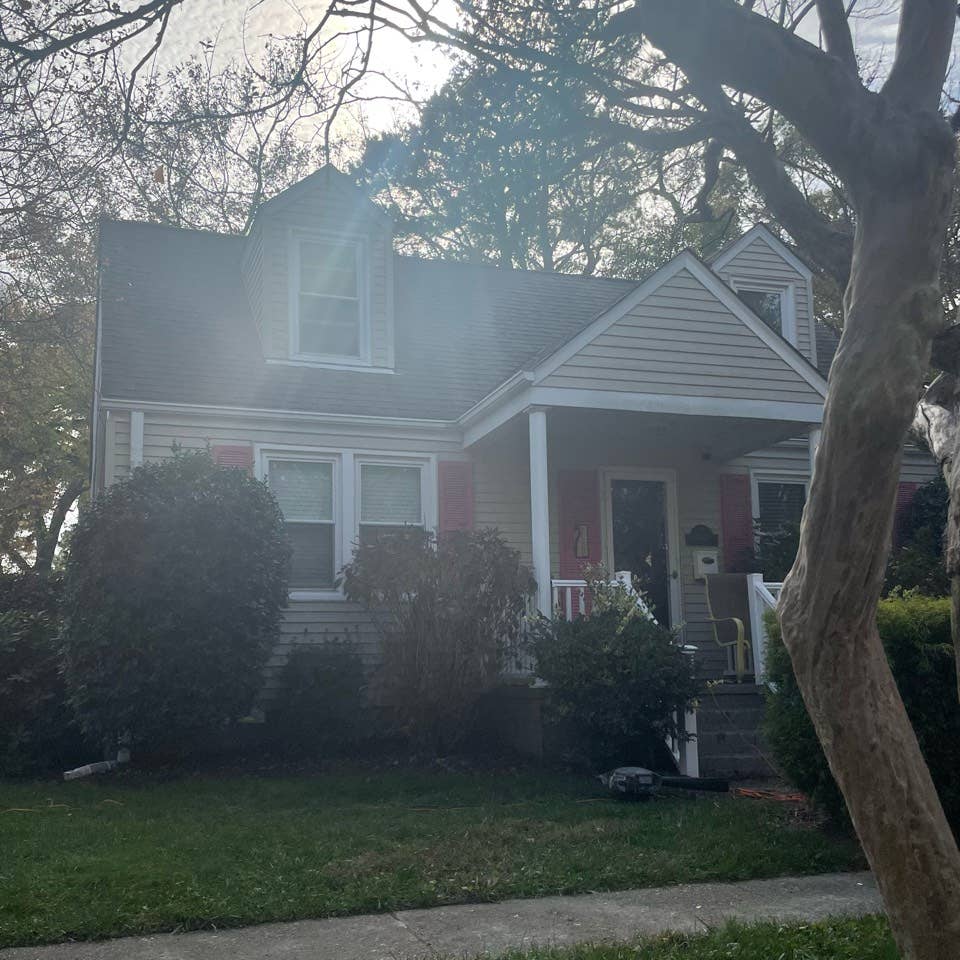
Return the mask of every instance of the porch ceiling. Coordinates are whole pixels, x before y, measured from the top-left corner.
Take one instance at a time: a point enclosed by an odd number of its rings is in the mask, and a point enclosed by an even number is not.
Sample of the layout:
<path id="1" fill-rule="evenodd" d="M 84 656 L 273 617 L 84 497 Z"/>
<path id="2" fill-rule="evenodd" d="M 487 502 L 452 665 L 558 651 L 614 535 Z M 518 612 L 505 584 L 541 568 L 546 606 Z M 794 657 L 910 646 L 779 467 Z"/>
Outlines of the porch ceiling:
<path id="1" fill-rule="evenodd" d="M 671 453 L 684 453 L 685 457 L 721 463 L 787 439 L 799 437 L 816 424 L 805 425 L 794 421 L 765 420 L 556 407 L 548 411 L 548 439 L 550 448 L 555 450 L 558 444 L 591 446 L 600 439 L 610 449 L 636 452 L 639 448 Z M 477 443 L 478 449 L 488 445 L 526 446 L 528 428 L 526 416 L 517 416 Z"/>

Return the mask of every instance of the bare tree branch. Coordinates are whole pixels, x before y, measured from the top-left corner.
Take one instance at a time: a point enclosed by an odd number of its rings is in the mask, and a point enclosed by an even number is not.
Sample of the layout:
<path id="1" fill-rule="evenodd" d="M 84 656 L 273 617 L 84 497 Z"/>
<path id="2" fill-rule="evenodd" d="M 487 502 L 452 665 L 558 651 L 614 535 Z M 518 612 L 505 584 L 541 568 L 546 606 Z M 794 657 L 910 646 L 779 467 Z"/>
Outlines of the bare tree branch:
<path id="1" fill-rule="evenodd" d="M 846 180 L 856 180 L 860 160 L 854 163 L 850 140 L 860 130 L 870 95 L 847 65 L 780 27 L 766 17 L 750 12 L 732 0 L 638 0 L 632 8 L 612 18 L 605 34 L 611 37 L 641 34 L 678 64 L 693 81 L 728 86 L 761 99 L 803 130 L 810 142 Z"/>
<path id="2" fill-rule="evenodd" d="M 754 185 L 762 194 L 771 213 L 818 265 L 842 286 L 846 287 L 853 249 L 853 233 L 842 224 L 827 218 L 810 203 L 797 186 L 779 158 L 773 144 L 762 137 L 738 109 L 732 105 L 720 89 L 716 88 L 711 92 L 702 94 L 716 122 L 717 135 L 734 153 L 747 170 Z"/>
<path id="3" fill-rule="evenodd" d="M 175 7 L 181 4 L 184 0 L 148 0 L 140 6 L 106 20 L 94 22 L 83 29 L 68 32 L 58 37 L 51 26 L 43 30 L 39 37 L 29 36 L 20 41 L 9 39 L 5 31 L 0 30 L 0 49 L 13 54 L 14 59 L 22 62 L 37 63 L 62 51 L 74 50 L 86 42 L 106 36 L 133 24 L 149 24 L 161 20 Z M 42 38 L 43 42 L 38 45 L 32 42 Z M 112 3 L 109 8 L 116 9 Z"/>

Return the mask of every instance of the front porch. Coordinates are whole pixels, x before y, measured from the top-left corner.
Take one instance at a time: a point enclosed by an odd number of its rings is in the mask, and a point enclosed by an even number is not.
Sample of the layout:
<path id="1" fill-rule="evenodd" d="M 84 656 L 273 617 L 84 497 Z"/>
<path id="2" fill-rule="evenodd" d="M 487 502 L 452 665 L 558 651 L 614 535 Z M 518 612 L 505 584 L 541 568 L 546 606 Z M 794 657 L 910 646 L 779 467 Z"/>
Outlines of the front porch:
<path id="1" fill-rule="evenodd" d="M 757 740 L 756 719 L 760 716 L 765 637 L 763 613 L 775 606 L 779 584 L 764 584 L 762 574 L 743 574 L 749 648 L 740 677 L 734 648 L 718 646 L 707 597 L 706 575 L 738 568 L 737 550 L 753 536 L 750 507 L 733 514 L 724 490 L 730 477 L 750 490 L 749 476 L 737 473 L 731 462 L 749 452 L 812 431 L 811 452 L 816 441 L 815 424 L 791 422 L 649 414 L 636 412 L 537 406 L 524 411 L 473 445 L 475 525 L 498 527 L 532 567 L 538 584 L 534 607 L 542 613 L 572 619 L 588 609 L 586 569 L 598 566 L 641 589 L 657 621 L 678 631 L 678 642 L 691 649 L 699 676 L 732 688 L 721 710 L 712 701 L 700 716 L 687 721 L 699 727 L 698 756 L 676 757 L 685 773 L 759 773 L 763 761 L 746 764 L 743 735 Z M 536 663 L 522 650 L 506 658 L 506 679 L 513 684 L 529 683 L 536 678 Z M 739 724 L 751 730 L 727 729 Z"/>
<path id="2" fill-rule="evenodd" d="M 707 573 L 747 570 L 750 564 L 739 554 L 752 548 L 752 516 L 749 502 L 733 503 L 729 489 L 742 486 L 749 498 L 749 477 L 729 464 L 738 457 L 788 438 L 809 434 L 811 456 L 817 439 L 816 424 L 741 418 L 689 416 L 578 408 L 537 406 L 524 411 L 473 444 L 475 525 L 497 527 L 533 569 L 537 584 L 536 607 L 543 614 L 573 617 L 584 611 L 585 571 L 591 567 L 629 573 L 659 622 L 678 630 L 683 643 L 697 647 L 697 670 L 706 680 L 736 679 L 736 663 L 715 643 L 705 587 Z M 754 574 L 749 587 L 752 644 L 749 673 L 762 676 L 762 611 L 775 604 L 777 585 L 764 585 L 761 576 Z"/>

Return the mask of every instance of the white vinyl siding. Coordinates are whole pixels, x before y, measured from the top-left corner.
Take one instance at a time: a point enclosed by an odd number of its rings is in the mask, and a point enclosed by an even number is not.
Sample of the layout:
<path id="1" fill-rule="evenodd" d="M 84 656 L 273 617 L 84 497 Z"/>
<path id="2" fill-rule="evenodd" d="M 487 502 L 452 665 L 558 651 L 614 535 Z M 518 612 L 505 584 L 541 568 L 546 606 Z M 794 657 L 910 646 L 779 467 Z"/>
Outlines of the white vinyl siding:
<path id="1" fill-rule="evenodd" d="M 822 403 L 822 396 L 764 341 L 726 307 L 687 270 L 681 271 L 544 379 L 544 386 L 613 391 L 628 391 L 669 396 L 742 399 L 782 402 Z"/>
<path id="2" fill-rule="evenodd" d="M 496 528 L 511 547 L 520 553 L 521 561 L 529 567 L 532 561 L 529 462 L 525 448 L 515 451 L 512 457 L 488 454 L 476 456 L 473 465 L 474 525 L 477 529 Z"/>

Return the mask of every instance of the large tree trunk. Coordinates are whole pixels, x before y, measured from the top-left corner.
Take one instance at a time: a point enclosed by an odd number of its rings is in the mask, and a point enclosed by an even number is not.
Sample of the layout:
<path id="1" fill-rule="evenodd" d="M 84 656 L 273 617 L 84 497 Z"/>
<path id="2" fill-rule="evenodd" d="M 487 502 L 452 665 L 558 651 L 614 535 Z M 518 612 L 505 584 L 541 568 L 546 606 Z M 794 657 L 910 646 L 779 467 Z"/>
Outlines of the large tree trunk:
<path id="1" fill-rule="evenodd" d="M 851 275 L 845 298 L 845 328 L 831 374 L 822 436 L 796 563 L 786 581 L 779 606 L 783 633 L 804 699 L 879 884 L 900 950 L 911 960 L 943 960 L 960 955 L 960 856 L 882 649 L 875 621 L 891 534 L 893 509 L 903 445 L 929 363 L 931 340 L 944 323 L 937 278 L 951 194 L 953 144 L 938 118 L 920 116 L 913 122 L 900 113 L 888 135 L 889 152 L 861 158 L 867 173 L 857 184 L 858 222 Z"/>

